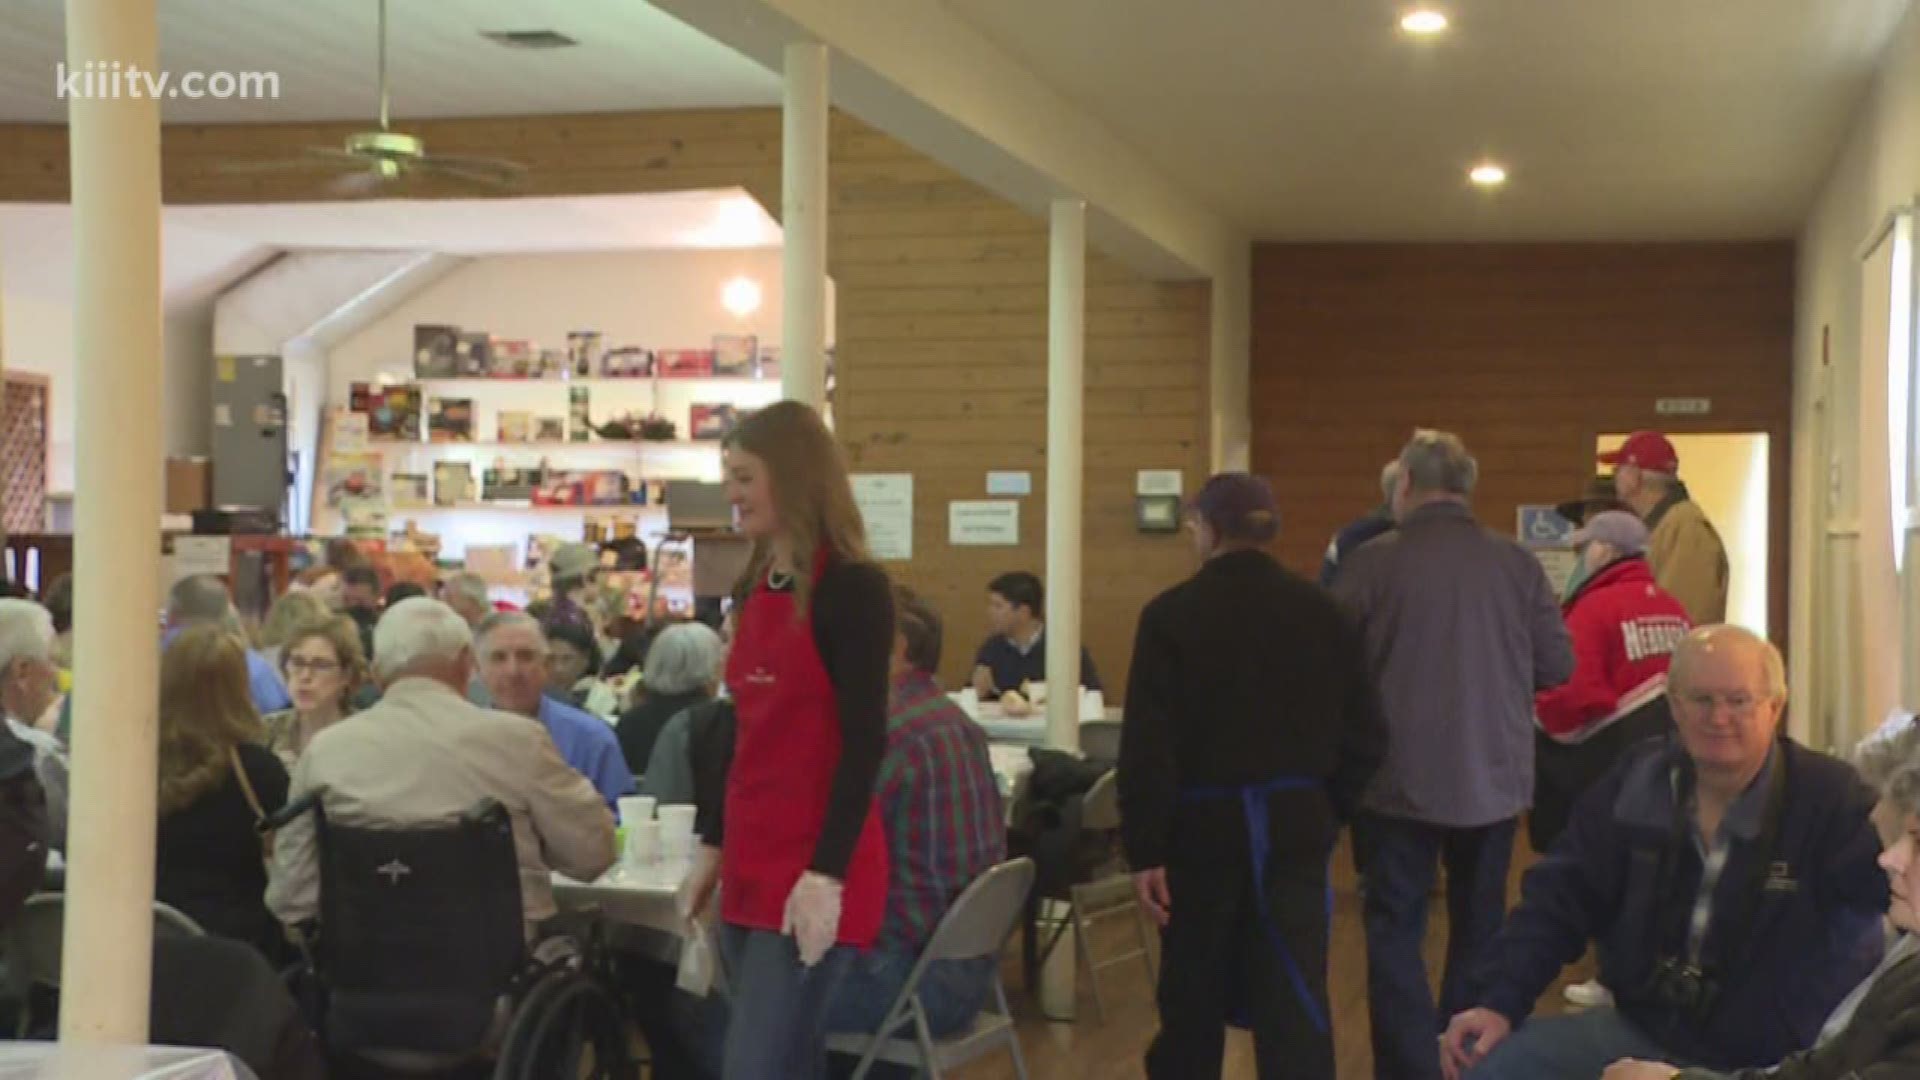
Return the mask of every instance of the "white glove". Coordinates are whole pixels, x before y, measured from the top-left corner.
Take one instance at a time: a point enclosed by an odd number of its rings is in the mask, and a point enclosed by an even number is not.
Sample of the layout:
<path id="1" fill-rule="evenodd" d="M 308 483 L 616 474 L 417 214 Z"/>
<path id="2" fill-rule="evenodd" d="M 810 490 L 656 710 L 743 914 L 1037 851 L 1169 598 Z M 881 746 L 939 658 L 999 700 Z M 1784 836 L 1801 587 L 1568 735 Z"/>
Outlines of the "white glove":
<path id="1" fill-rule="evenodd" d="M 802 874 L 788 898 L 783 919 L 782 932 L 795 937 L 802 965 L 810 968 L 818 963 L 835 943 L 842 911 L 843 884 L 834 878 L 808 870 Z"/>
<path id="2" fill-rule="evenodd" d="M 708 912 L 718 883 L 721 859 L 721 849 L 704 844 L 697 846 L 690 869 L 676 893 L 675 902 L 676 912 L 682 923 L 690 928 L 696 928 Z"/>

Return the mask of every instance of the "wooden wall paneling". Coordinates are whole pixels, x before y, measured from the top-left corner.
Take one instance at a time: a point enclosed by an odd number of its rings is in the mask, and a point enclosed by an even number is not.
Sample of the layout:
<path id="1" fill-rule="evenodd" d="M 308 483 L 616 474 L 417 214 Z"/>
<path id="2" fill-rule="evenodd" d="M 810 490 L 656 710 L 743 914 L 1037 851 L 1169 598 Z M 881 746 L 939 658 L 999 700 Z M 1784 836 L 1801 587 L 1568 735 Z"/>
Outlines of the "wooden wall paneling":
<path id="1" fill-rule="evenodd" d="M 839 112 L 831 118 L 829 271 L 836 283 L 837 430 L 856 469 L 916 474 L 915 559 L 892 570 L 938 603 L 949 621 L 945 678 L 959 683 L 983 632 L 984 584 L 1001 570 L 1044 567 L 1047 225 L 889 136 Z M 1141 536 L 1133 526 L 1134 472 L 1146 468 L 1178 468 L 1197 487 L 1206 464 L 1209 295 L 1206 284 L 1151 282 L 1109 259 L 1093 257 L 1087 267 L 1087 437 L 1084 633 L 1115 699 L 1124 688 L 1137 612 L 1147 599 L 1191 571 L 1191 558 L 1180 536 Z M 522 195 L 573 195 L 742 187 L 779 216 L 781 121 L 776 109 L 726 109 L 400 122 L 437 152 L 505 156 L 529 166 Z M 162 192 L 170 205 L 327 200 L 327 171 L 235 175 L 222 163 L 293 157 L 305 146 L 334 146 L 363 124 L 169 125 L 163 132 Z M 1031 471 L 1034 493 L 1022 499 L 1021 544 L 1009 549 L 954 548 L 946 543 L 948 502 L 985 497 L 985 474 L 994 468 Z M 60 125 L 0 125 L 0 201 L 67 199 L 66 133 Z M 408 198 L 485 197 L 445 183 L 411 180 L 391 194 Z"/>
<path id="2" fill-rule="evenodd" d="M 1509 531 L 1518 503 L 1571 499 L 1593 469 L 1592 450 L 1598 434 L 1639 429 L 1766 432 L 1771 449 L 1770 625 L 1777 640 L 1785 638 L 1794 255 L 1790 243 L 1721 244 L 1409 245 L 1258 245 L 1254 257 L 1252 343 L 1253 462 L 1275 482 L 1286 524 L 1279 551 L 1290 566 L 1315 568 L 1330 533 L 1377 501 L 1377 471 L 1417 425 L 1455 430 L 1479 458 L 1482 477 L 1476 508 L 1484 523 Z M 1704 418 L 1662 418 L 1654 409 L 1659 397 L 1708 397 L 1714 411 Z"/>

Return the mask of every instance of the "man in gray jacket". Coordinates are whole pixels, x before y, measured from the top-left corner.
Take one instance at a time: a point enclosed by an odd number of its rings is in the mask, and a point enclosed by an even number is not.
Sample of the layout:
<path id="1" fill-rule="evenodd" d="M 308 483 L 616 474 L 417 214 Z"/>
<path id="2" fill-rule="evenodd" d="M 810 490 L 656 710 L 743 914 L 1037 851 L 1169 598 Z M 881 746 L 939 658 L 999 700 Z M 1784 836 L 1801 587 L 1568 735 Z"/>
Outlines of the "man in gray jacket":
<path id="1" fill-rule="evenodd" d="M 1533 694 L 1571 678 L 1575 659 L 1552 587 L 1537 560 L 1518 543 L 1480 526 L 1469 507 L 1478 467 L 1457 435 L 1421 429 L 1403 449 L 1393 507 L 1400 527 L 1347 557 L 1335 593 L 1361 626 L 1389 729 L 1389 753 L 1366 793 L 1353 840 L 1366 854 L 1365 920 L 1375 1076 L 1383 1080 L 1438 1080 L 1437 1040 L 1446 1019 L 1478 998 L 1473 976 L 1505 913 L 1505 890 L 1518 816 L 1530 804 L 1533 785 Z M 1439 860 L 1445 859 L 1450 935 L 1438 1010 L 1422 957 L 1428 899 Z"/>

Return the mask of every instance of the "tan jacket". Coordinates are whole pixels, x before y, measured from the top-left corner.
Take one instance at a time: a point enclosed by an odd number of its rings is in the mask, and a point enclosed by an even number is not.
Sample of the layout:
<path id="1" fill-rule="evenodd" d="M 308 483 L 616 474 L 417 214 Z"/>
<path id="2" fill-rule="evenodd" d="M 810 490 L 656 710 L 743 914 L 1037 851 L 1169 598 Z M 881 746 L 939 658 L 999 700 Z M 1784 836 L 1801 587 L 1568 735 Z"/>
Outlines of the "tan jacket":
<path id="1" fill-rule="evenodd" d="M 1730 568 L 1723 543 L 1713 526 L 1696 503 L 1687 498 L 1675 496 L 1656 508 L 1648 518 L 1650 533 L 1647 555 L 1658 585 L 1683 603 L 1695 627 L 1724 623 L 1726 616 Z"/>
<path id="2" fill-rule="evenodd" d="M 524 917 L 531 924 L 554 915 L 550 870 L 589 882 L 602 874 L 615 858 L 614 823 L 605 801 L 587 779 L 564 763 L 543 725 L 521 716 L 477 707 L 435 680 L 408 677 L 390 686 L 379 704 L 334 724 L 314 737 L 292 773 L 289 801 L 319 790 L 329 820 L 352 826 L 400 826 L 449 821 L 489 798 L 502 804 L 511 816 L 520 869 Z M 292 926 L 318 915 L 319 863 L 311 815 L 304 815 L 279 831 L 266 902 L 282 923 Z"/>

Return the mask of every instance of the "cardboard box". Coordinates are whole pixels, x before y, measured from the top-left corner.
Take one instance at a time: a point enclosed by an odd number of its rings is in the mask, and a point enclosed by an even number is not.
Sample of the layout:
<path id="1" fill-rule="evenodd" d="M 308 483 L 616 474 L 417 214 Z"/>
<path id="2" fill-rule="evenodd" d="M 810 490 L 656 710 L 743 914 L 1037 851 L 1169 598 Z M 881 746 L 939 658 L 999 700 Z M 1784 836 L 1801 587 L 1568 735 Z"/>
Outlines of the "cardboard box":
<path id="1" fill-rule="evenodd" d="M 720 334 L 713 337 L 714 359 L 712 373 L 716 377 L 739 378 L 752 378 L 756 373 L 757 337 L 750 335 L 736 335 Z"/>
<path id="2" fill-rule="evenodd" d="M 668 349 L 658 351 L 655 355 L 656 370 L 661 378 L 698 378 L 711 377 L 714 373 L 715 352 L 710 349 Z"/>
<path id="3" fill-rule="evenodd" d="M 165 461 L 165 511 L 170 514 L 189 514 L 195 510 L 205 509 L 211 507 L 211 463 L 208 457 L 170 458 Z"/>

